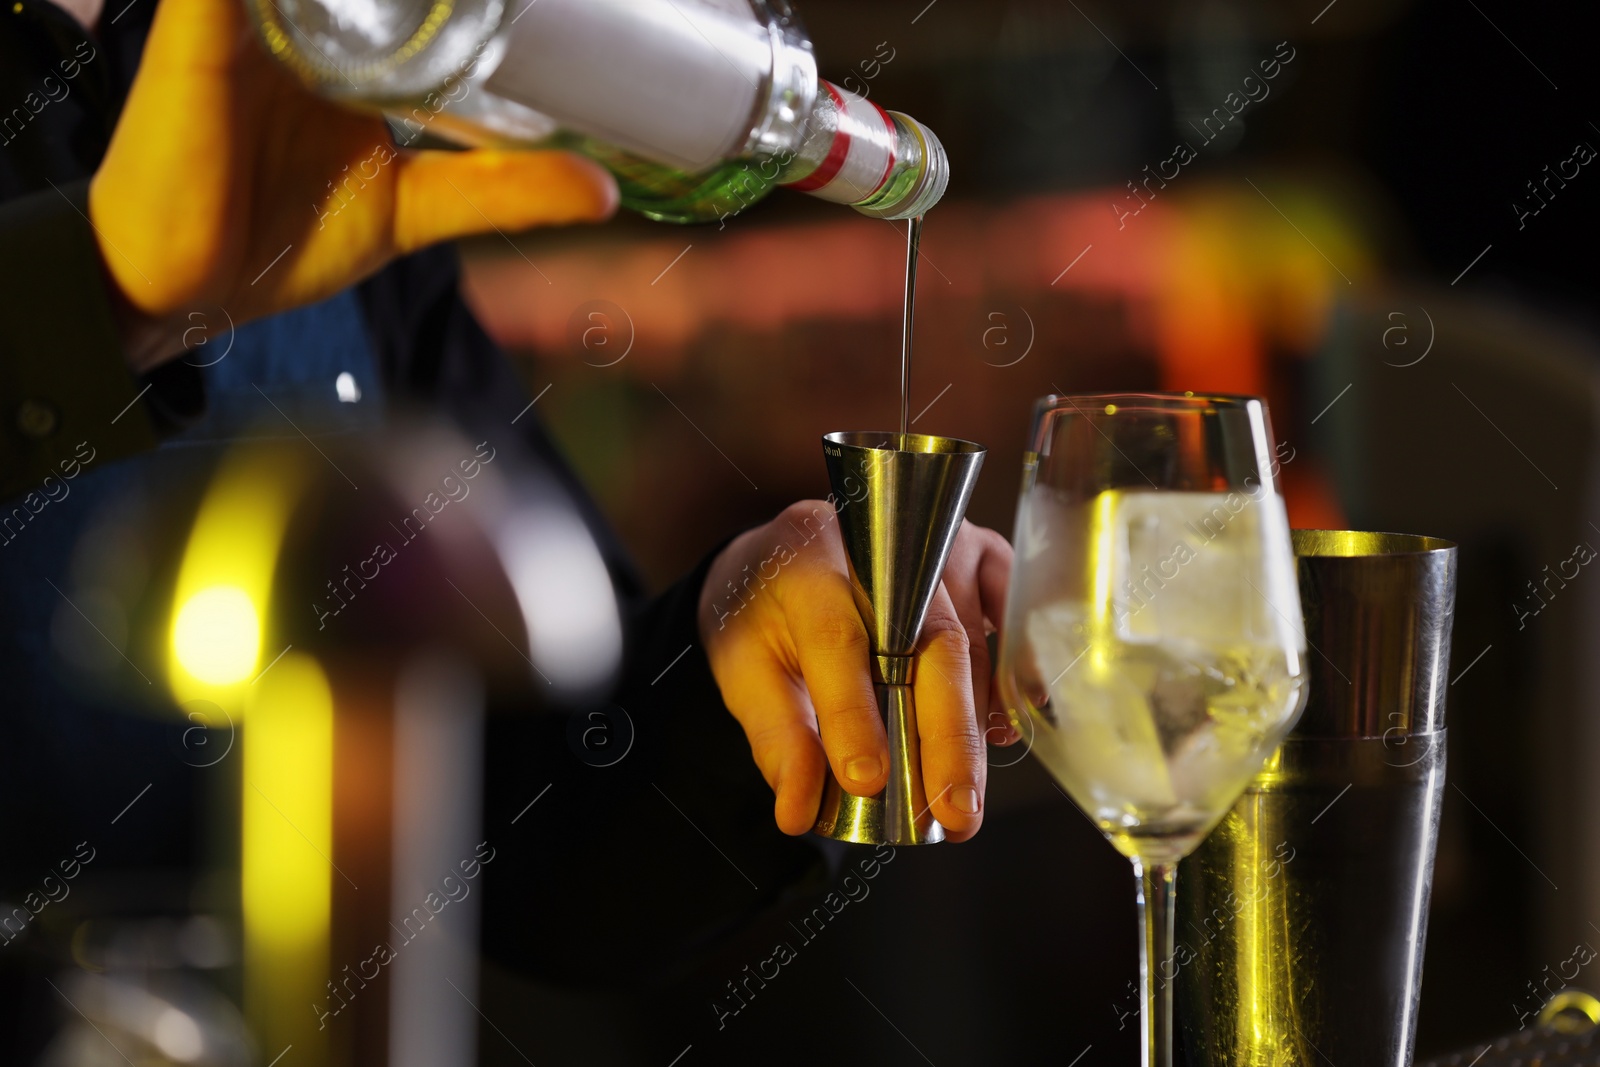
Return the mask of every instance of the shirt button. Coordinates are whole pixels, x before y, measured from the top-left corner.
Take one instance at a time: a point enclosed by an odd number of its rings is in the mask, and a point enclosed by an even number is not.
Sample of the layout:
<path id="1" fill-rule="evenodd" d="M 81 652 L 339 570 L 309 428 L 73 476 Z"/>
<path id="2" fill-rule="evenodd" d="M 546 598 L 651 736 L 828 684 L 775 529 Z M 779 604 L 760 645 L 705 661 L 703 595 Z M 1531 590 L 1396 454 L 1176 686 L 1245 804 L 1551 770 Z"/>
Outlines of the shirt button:
<path id="1" fill-rule="evenodd" d="M 52 405 L 41 399 L 31 398 L 21 402 L 16 411 L 16 425 L 24 436 L 34 439 L 42 439 L 54 433 L 59 424 L 58 412 Z"/>

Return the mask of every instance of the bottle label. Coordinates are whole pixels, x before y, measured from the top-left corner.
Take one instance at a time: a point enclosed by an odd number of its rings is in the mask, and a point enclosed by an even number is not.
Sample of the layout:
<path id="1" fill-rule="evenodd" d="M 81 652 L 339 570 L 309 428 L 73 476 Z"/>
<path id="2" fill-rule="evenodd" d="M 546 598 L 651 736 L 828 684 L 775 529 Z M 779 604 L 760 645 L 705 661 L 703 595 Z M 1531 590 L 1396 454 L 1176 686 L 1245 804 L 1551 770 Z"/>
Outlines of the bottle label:
<path id="1" fill-rule="evenodd" d="M 560 125 L 655 162 L 693 174 L 720 164 L 742 152 L 760 101 L 758 89 L 772 69 L 773 51 L 769 31 L 755 16 L 748 0 L 700 0 L 694 3 L 672 0 L 518 0 L 507 8 L 518 12 L 505 27 L 507 56 L 487 81 L 489 91 L 555 119 Z"/>
<path id="2" fill-rule="evenodd" d="M 854 204 L 868 199 L 887 181 L 896 160 L 897 134 L 893 120 L 881 107 L 863 97 L 821 80 L 820 88 L 831 96 L 837 112 L 837 125 L 825 158 L 813 172 L 785 187 L 837 203 Z"/>

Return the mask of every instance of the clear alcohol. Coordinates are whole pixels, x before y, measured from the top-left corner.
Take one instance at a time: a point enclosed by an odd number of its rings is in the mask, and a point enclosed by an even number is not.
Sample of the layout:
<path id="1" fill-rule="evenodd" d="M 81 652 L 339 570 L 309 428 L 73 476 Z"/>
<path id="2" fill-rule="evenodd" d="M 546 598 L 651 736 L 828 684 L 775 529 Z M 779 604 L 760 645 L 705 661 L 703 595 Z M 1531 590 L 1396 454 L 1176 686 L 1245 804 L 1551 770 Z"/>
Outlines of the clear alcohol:
<path id="1" fill-rule="evenodd" d="M 1014 588 L 1013 633 L 1001 678 L 1014 679 L 1016 705 L 1032 719 L 1033 752 L 1124 855 L 1149 863 L 1171 863 L 1190 852 L 1223 816 L 1291 726 L 1301 706 L 1300 644 L 1294 629 L 1298 606 L 1292 577 L 1265 561 L 1289 558 L 1287 523 L 1280 498 L 1202 492 L 1106 491 L 1085 503 L 1064 503 L 1038 486 L 1022 501 L 1019 519 L 1019 572 L 1034 576 L 1034 588 Z M 1088 562 L 1084 571 L 1050 570 L 1050 558 Z"/>

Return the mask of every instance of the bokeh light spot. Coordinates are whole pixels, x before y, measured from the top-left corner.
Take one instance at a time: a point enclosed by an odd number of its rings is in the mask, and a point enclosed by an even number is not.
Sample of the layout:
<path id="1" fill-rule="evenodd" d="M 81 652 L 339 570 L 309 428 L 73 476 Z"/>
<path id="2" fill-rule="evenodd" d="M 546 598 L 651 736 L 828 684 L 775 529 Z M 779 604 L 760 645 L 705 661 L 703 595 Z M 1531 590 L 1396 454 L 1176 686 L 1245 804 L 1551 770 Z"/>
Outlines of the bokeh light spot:
<path id="1" fill-rule="evenodd" d="M 182 667 L 199 681 L 214 685 L 231 685 L 248 679 L 255 669 L 259 657 L 260 623 L 256 607 L 249 596 L 239 587 L 222 585 L 204 588 L 190 597 L 179 610 L 173 628 L 174 651 Z"/>

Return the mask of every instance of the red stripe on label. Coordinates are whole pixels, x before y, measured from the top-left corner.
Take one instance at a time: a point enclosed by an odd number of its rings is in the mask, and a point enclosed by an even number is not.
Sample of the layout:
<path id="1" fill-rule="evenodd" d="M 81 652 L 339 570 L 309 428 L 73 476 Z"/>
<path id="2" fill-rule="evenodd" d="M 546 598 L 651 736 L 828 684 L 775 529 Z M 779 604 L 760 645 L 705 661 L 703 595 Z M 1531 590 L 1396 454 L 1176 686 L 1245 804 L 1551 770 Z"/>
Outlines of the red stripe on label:
<path id="1" fill-rule="evenodd" d="M 896 162 L 895 144 L 897 139 L 895 123 L 889 114 L 877 103 L 870 101 L 881 116 L 890 135 L 889 141 L 890 147 L 884 172 L 880 177 L 877 188 L 881 188 L 888 178 Z"/>
<path id="2" fill-rule="evenodd" d="M 810 192 L 822 188 L 833 180 L 842 168 L 850 152 L 851 136 L 843 128 L 841 123 L 825 159 L 813 173 L 793 183 L 788 183 L 785 187 L 801 192 Z M 821 82 L 832 97 L 841 116 L 847 114 L 847 106 L 836 87 L 826 81 Z"/>

